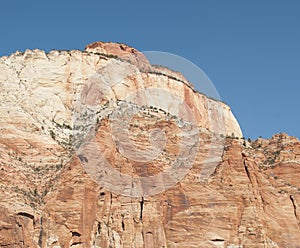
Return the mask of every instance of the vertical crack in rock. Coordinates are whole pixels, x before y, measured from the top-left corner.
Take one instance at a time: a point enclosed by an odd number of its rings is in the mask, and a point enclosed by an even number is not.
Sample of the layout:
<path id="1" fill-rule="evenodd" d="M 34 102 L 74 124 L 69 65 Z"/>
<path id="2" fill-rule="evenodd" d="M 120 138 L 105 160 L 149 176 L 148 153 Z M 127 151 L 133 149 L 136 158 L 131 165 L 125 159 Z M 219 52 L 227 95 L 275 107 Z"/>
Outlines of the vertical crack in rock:
<path id="1" fill-rule="evenodd" d="M 250 173 L 246 164 L 246 160 L 243 156 L 243 163 L 246 174 L 251 184 L 252 184 L 252 180 L 250 174 Z"/>
<path id="2" fill-rule="evenodd" d="M 256 200 L 259 197 L 261 201 L 261 204 L 264 210 L 265 207 L 265 203 L 266 205 L 267 203 L 262 195 L 259 185 L 260 185 L 254 172 L 251 175 L 251 173 L 248 166 L 246 161 L 247 161 L 245 157 L 243 157 L 243 161 L 244 167 L 247 177 L 248 177 L 251 184 L 253 190 L 253 194 Z"/>
<path id="3" fill-rule="evenodd" d="M 297 205 L 295 200 L 293 196 L 291 195 L 290 194 L 290 199 L 294 209 L 294 215 L 297 221 L 299 228 L 300 226 L 300 222 L 299 217 L 297 213 Z"/>
<path id="4" fill-rule="evenodd" d="M 43 227 L 43 221 L 42 216 L 40 220 L 41 229 L 39 235 L 38 241 L 38 245 L 39 247 L 43 247 L 43 230 L 44 232 Z"/>
<path id="5" fill-rule="evenodd" d="M 122 226 L 122 230 L 125 231 L 125 224 L 124 219 L 124 215 L 122 215 L 122 220 L 121 224 Z"/>
<path id="6" fill-rule="evenodd" d="M 102 223 L 98 222 L 97 227 L 97 235 L 98 237 L 101 233 L 101 224 Z"/>
<path id="7" fill-rule="evenodd" d="M 144 203 L 144 199 L 143 196 L 140 202 L 140 221 L 144 220 L 143 219 L 143 215 Z"/>

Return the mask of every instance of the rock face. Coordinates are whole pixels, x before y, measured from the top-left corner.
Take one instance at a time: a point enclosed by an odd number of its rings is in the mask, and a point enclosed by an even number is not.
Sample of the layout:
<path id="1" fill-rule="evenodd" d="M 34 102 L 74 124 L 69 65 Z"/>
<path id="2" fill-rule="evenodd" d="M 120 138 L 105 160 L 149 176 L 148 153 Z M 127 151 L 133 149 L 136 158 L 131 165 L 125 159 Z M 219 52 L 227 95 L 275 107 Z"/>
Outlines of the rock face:
<path id="1" fill-rule="evenodd" d="M 128 45 L 124 44 L 120 44 L 109 42 L 110 43 L 104 42 L 96 42 L 86 46 L 85 51 L 89 52 L 90 53 L 107 55 L 113 57 L 117 58 L 121 58 L 128 61 L 136 66 L 141 70 L 150 70 L 151 66 L 145 56 L 140 52 L 134 48 L 128 46 Z"/>
<path id="2" fill-rule="evenodd" d="M 298 140 L 283 134 L 274 135 L 270 140 L 259 139 L 253 142 L 244 141 L 238 124 L 227 105 L 211 99 L 195 91 L 190 83 L 179 74 L 166 69 L 153 68 L 139 51 L 122 44 L 96 42 L 86 47 L 86 51 L 53 51 L 47 54 L 41 50 L 27 51 L 0 58 L 0 177 L 0 247 L 145 247 L 224 247 L 228 248 L 247 247 L 300 247 L 300 184 L 298 178 L 300 171 L 300 144 Z M 97 166 L 90 166 L 97 160 Z"/>

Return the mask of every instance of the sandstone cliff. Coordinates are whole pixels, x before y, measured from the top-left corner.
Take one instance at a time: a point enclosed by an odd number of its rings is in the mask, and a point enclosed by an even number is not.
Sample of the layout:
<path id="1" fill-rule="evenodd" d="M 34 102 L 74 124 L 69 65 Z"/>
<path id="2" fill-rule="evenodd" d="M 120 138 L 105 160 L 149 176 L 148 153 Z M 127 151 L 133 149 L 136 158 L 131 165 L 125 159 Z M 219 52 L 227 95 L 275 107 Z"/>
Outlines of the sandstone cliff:
<path id="1" fill-rule="evenodd" d="M 219 247 L 233 248 L 242 247 L 300 247 L 300 186 L 299 182 L 300 144 L 298 140 L 283 134 L 274 135 L 271 140 L 244 141 L 238 124 L 227 105 L 209 98 L 195 91 L 191 83 L 185 80 L 182 75 L 163 68 L 153 68 L 139 51 L 122 44 L 96 42 L 86 47 L 85 51 L 52 51 L 48 53 L 38 50 L 16 53 L 0 59 L 0 177 L 0 247 Z"/>

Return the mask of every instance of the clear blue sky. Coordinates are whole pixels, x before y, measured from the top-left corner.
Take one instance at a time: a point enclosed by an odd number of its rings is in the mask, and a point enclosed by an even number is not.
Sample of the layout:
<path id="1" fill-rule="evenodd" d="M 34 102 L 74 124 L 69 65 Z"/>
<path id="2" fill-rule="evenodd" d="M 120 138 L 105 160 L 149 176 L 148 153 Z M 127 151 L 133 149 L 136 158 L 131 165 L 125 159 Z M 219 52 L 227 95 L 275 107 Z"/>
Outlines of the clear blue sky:
<path id="1" fill-rule="evenodd" d="M 76 0 L 71 1 L 63 0 L 41 1 L 33 0 L 21 1 L 10 0 L 0 2 L 0 55 L 7 55 L 17 50 L 40 48 L 48 51 L 52 49 L 83 49 L 85 45 L 98 40 L 122 42 L 130 45 L 141 51 L 153 50 L 168 52 L 179 55 L 193 62 L 203 70 L 215 85 L 223 101 L 230 105 L 242 128 L 246 138 L 269 137 L 278 132 L 284 132 L 300 138 L 300 115 L 299 111 L 300 103 L 299 93 L 300 89 L 300 1 L 294 0 L 225 0 L 196 0 L 192 1 L 160 0 L 145 1 L 139 0 L 124 1 Z"/>

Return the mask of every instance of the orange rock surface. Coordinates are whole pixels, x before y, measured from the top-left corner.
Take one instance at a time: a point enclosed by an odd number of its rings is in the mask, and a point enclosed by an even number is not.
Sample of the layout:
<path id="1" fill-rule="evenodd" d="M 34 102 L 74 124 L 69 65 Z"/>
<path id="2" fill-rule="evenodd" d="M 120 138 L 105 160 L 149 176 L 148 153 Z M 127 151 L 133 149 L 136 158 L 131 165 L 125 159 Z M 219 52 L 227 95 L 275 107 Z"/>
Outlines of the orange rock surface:
<path id="1" fill-rule="evenodd" d="M 147 248 L 178 247 L 222 247 L 226 248 L 251 247 L 300 247 L 300 180 L 300 141 L 285 134 L 278 134 L 267 140 L 261 139 L 251 142 L 243 140 L 239 125 L 226 104 L 210 99 L 192 89 L 190 84 L 172 77 L 153 73 L 151 66 L 139 52 L 124 45 L 109 43 L 97 43 L 87 46 L 86 51 L 53 51 L 47 54 L 40 50 L 28 51 L 0 58 L 0 117 L 0 247 L 63 247 L 143 247 Z M 119 191 L 109 188 L 124 181 L 119 177 L 102 178 L 108 182 L 101 185 L 85 166 L 93 157 L 77 148 L 87 141 L 90 130 L 94 130 L 94 141 L 106 166 L 134 180 L 152 178 L 154 183 L 129 194 L 126 188 Z M 177 167 L 174 174 L 159 180 L 155 176 L 172 169 L 178 157 L 186 164 L 190 163 L 190 167 Z M 129 135 L 122 131 L 122 122 L 126 127 Z M 196 138 L 196 148 L 188 142 Z M 173 183 L 168 179 L 179 179 Z M 192 160 L 185 159 L 192 155 Z M 190 130 L 189 121 L 193 124 Z"/>

